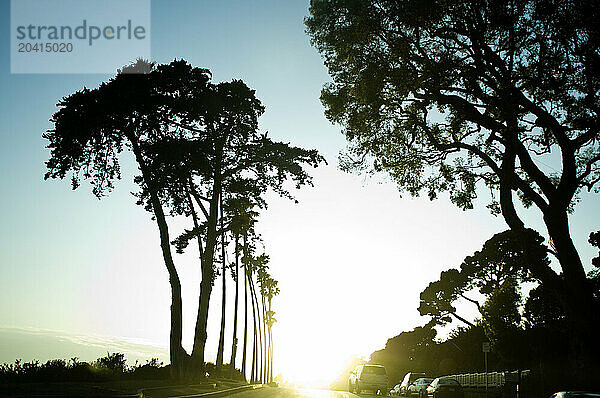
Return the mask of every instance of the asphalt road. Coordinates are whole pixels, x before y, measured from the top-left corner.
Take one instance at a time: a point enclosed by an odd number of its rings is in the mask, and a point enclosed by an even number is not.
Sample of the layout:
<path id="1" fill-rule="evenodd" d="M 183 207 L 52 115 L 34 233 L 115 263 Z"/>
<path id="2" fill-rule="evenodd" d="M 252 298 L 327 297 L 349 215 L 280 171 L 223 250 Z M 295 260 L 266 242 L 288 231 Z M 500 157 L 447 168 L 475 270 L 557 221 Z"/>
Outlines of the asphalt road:
<path id="1" fill-rule="evenodd" d="M 300 389 L 277 387 L 266 387 L 258 389 L 246 391 L 227 396 L 227 398 L 383 398 L 380 396 L 364 394 L 357 395 L 349 392 L 343 391 L 320 390 L 316 389 Z"/>

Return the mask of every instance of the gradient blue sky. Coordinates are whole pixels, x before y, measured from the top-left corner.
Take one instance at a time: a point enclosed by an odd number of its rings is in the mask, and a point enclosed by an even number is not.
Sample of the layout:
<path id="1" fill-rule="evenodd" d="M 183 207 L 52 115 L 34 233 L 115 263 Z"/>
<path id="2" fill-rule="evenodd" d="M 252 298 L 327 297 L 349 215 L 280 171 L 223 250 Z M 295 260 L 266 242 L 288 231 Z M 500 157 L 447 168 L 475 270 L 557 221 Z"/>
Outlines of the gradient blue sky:
<path id="1" fill-rule="evenodd" d="M 480 248 L 485 240 L 505 228 L 503 221 L 488 214 L 482 201 L 474 211 L 463 212 L 450 205 L 445 196 L 434 202 L 404 197 L 382 175 L 370 180 L 336 170 L 336 155 L 346 144 L 338 128 L 326 121 L 318 98 L 322 84 L 328 80 L 327 72 L 304 32 L 303 19 L 308 9 L 308 1 L 163 1 L 152 1 L 152 60 L 163 64 L 179 57 L 213 72 L 215 82 L 239 77 L 255 90 L 267 108 L 260 125 L 275 138 L 320 150 L 330 164 L 314 172 L 315 187 L 298 193 L 299 205 L 271 196 L 269 210 L 262 215 L 260 225 L 274 276 L 279 279 L 282 292 L 275 305 L 279 321 L 275 328 L 276 367 L 286 378 L 298 381 L 324 383 L 338 373 L 349 358 L 381 348 L 388 338 L 425 322 L 417 313 L 418 293 L 444 269 L 458 266 L 465 256 Z M 18 352 L 23 359 L 83 355 L 75 351 L 88 343 L 62 346 L 64 354 L 39 348 L 53 336 L 103 336 L 92 341 L 120 341 L 165 347 L 168 341 L 169 297 L 168 279 L 161 260 L 156 229 L 148 214 L 134 204 L 131 159 L 124 156 L 124 177 L 110 197 L 98 202 L 87 185 L 72 193 L 68 181 L 43 181 L 44 163 L 48 155 L 41 133 L 52 126 L 49 121 L 58 99 L 84 86 L 95 87 L 109 75 L 10 75 L 9 0 L 0 1 L 2 31 L 0 77 L 0 265 L 0 344 L 10 343 L 11 349 L 0 349 L 0 362 L 14 360 Z M 586 194 L 571 220 L 573 234 L 586 265 L 595 253 L 586 241 L 590 232 L 598 229 L 599 199 Z M 192 256 L 183 255 L 176 258 L 184 286 L 184 341 L 190 347 L 197 303 L 198 267 Z M 216 299 L 211 306 L 208 360 L 215 355 L 220 304 Z M 527 213 L 530 224 L 544 231 L 537 215 Z M 132 346 L 131 352 L 150 353 Z M 157 356 L 166 356 L 164 349 L 157 349 Z M 26 338 L 43 334 L 45 339 Z"/>

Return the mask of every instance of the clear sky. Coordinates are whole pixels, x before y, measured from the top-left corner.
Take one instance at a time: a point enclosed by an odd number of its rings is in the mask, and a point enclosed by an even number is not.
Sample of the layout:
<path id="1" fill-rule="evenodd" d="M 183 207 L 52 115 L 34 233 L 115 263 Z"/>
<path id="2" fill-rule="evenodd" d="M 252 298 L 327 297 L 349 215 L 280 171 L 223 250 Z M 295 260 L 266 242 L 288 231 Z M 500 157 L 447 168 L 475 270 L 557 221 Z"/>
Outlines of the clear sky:
<path id="1" fill-rule="evenodd" d="M 435 202 L 400 196 L 394 185 L 381 176 L 370 179 L 337 171 L 336 156 L 346 143 L 338 127 L 327 122 L 318 98 L 322 84 L 328 80 L 327 71 L 304 31 L 303 20 L 309 6 L 306 0 L 280 1 L 234 1 L 166 0 L 152 2 L 151 59 L 162 64 L 179 57 L 212 71 L 215 82 L 239 77 L 254 89 L 267 108 L 260 125 L 275 138 L 321 151 L 330 164 L 313 172 L 315 187 L 298 192 L 299 204 L 271 196 L 269 209 L 261 216 L 259 227 L 271 258 L 271 272 L 280 282 L 281 294 L 274 303 L 278 321 L 274 329 L 276 371 L 291 381 L 324 383 L 336 376 L 350 357 L 364 356 L 383 346 L 388 338 L 426 322 L 417 312 L 419 292 L 444 269 L 458 266 L 464 257 L 473 253 L 493 234 L 506 229 L 502 219 L 489 215 L 481 201 L 474 211 L 462 212 L 443 197 Z M 124 351 L 135 358 L 166 357 L 169 331 L 169 286 L 158 243 L 158 232 L 148 213 L 135 205 L 132 160 L 124 157 L 124 178 L 109 197 L 98 202 L 86 184 L 73 193 L 67 181 L 43 181 L 44 163 L 48 156 L 41 134 L 51 126 L 49 120 L 60 98 L 85 86 L 94 87 L 110 75 L 11 75 L 9 52 L 9 1 L 1 0 L 0 125 L 0 362 L 24 359 L 78 356 L 90 360 L 109 349 Z M 192 254 L 175 258 L 183 283 L 185 348 L 191 347 L 200 272 Z M 577 246 L 587 266 L 595 251 L 586 243 L 589 233 L 598 229 L 598 198 L 585 195 L 570 222 Z M 218 337 L 220 302 L 215 298 L 211 306 L 207 360 L 214 360 Z M 527 216 L 532 225 L 545 232 L 534 214 Z M 213 293 L 219 298 L 219 283 Z"/>

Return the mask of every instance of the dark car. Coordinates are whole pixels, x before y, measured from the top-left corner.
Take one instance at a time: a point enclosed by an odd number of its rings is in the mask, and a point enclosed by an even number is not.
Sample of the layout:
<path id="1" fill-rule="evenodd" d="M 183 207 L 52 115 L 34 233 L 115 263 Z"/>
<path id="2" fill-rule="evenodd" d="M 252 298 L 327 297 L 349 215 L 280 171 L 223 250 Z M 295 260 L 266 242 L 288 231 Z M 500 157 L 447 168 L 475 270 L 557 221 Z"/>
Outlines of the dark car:
<path id="1" fill-rule="evenodd" d="M 421 377 L 421 378 L 416 379 L 413 383 L 408 386 L 407 391 L 407 396 L 412 397 L 417 397 L 422 398 L 427 396 L 426 388 L 434 381 L 434 378 Z"/>
<path id="2" fill-rule="evenodd" d="M 549 398 L 600 398 L 600 393 L 591 392 L 577 391 L 562 391 L 554 394 Z"/>
<path id="3" fill-rule="evenodd" d="M 425 373 L 421 372 L 408 372 L 403 379 L 402 383 L 400 385 L 400 394 L 406 396 L 408 396 L 408 388 L 413 382 L 419 378 L 425 377 L 426 375 Z"/>
<path id="4" fill-rule="evenodd" d="M 456 380 L 448 378 L 436 378 L 426 389 L 428 397 L 433 398 L 464 398 L 464 394 L 463 389 L 459 382 Z"/>

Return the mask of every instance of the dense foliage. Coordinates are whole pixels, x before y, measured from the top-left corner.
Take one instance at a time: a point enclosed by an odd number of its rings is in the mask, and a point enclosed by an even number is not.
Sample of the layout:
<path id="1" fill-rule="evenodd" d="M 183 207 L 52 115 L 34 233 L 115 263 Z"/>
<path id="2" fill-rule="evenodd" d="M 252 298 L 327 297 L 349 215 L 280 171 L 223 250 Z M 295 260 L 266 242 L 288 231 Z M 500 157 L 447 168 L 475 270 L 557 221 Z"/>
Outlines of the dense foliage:
<path id="1" fill-rule="evenodd" d="M 529 229 L 523 234 L 517 234 L 513 231 L 509 230 L 496 234 L 485 242 L 481 250 L 465 258 L 458 269 L 453 268 L 441 272 L 439 280 L 431 282 L 421 293 L 419 311 L 421 315 L 431 316 L 434 322 L 441 325 L 450 322 L 453 317 L 472 327 L 471 322 L 457 313 L 455 301 L 464 300 L 475 305 L 481 315 L 483 304 L 469 295 L 476 293 L 487 299 L 511 279 L 516 283 L 532 281 L 530 269 L 540 266 L 547 266 L 549 262 L 546 247 L 543 243 L 543 239 L 536 231 Z M 530 253 L 535 255 L 526 256 L 522 246 L 527 246 Z"/>
<path id="2" fill-rule="evenodd" d="M 573 355 L 570 362 L 571 371 L 585 379 L 600 350 L 594 331 L 598 326 L 598 318 L 588 316 L 599 311 L 581 259 L 572 239 L 568 218 L 583 188 L 593 192 L 600 181 L 600 32 L 598 28 L 600 9 L 595 1 L 501 0 L 452 1 L 420 0 L 312 0 L 306 25 L 313 44 L 321 54 L 332 78 L 323 89 L 321 97 L 328 119 L 341 126 L 350 146 L 343 164 L 350 171 L 367 168 L 388 173 L 401 190 L 414 195 L 427 194 L 432 200 L 444 192 L 461 209 L 470 209 L 484 186 L 492 193 L 489 207 L 494 214 L 501 214 L 510 229 L 519 234 L 527 233 L 527 225 L 515 201 L 538 211 L 545 224 L 551 253 L 557 259 L 562 272 L 557 272 L 548 264 L 528 262 L 523 265 L 556 296 L 564 310 L 573 338 L 570 342 Z M 527 245 L 523 245 L 525 254 L 534 258 Z"/>

